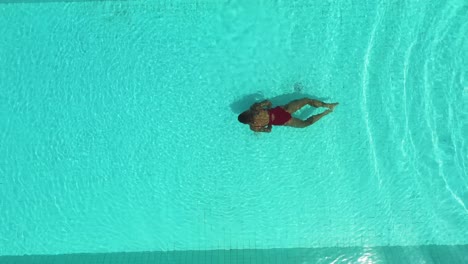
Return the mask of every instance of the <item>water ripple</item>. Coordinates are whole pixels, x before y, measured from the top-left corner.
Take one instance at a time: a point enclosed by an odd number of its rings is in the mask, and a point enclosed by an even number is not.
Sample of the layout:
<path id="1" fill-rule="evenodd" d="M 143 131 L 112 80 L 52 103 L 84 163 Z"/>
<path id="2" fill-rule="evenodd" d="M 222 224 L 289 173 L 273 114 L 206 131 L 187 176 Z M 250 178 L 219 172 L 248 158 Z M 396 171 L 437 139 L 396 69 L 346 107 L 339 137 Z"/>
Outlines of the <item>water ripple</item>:
<path id="1" fill-rule="evenodd" d="M 382 180 L 380 176 L 378 159 L 376 153 L 375 145 L 373 136 L 369 120 L 369 108 L 367 104 L 367 97 L 369 82 L 369 69 L 370 59 L 372 51 L 375 41 L 376 31 L 380 25 L 382 20 L 383 15 L 379 15 L 380 7 L 377 12 L 377 18 L 373 26 L 367 46 L 366 52 L 364 57 L 363 74 L 362 83 L 363 103 L 363 107 L 364 121 L 366 125 L 366 129 L 369 140 L 370 152 L 372 159 L 374 167 L 374 171 L 379 183 L 379 188 L 381 188 Z"/>
<path id="2" fill-rule="evenodd" d="M 438 170 L 438 176 L 442 179 L 445 184 L 445 187 L 452 197 L 464 210 L 464 212 L 468 214 L 468 209 L 463 201 L 451 187 L 448 181 L 447 177 L 444 173 L 445 163 L 448 157 L 443 156 L 444 150 L 441 146 L 439 133 L 437 133 L 439 126 L 438 124 L 437 107 L 433 101 L 433 96 L 432 92 L 435 80 L 431 78 L 436 67 L 434 60 L 438 54 L 438 48 L 447 33 L 451 19 L 446 19 L 444 23 L 435 24 L 434 30 L 430 33 L 433 33 L 432 40 L 429 44 L 428 49 L 428 54 L 427 58 L 424 62 L 423 70 L 424 74 L 424 97 L 425 101 L 424 108 L 425 121 L 427 126 L 431 132 L 432 150 Z M 442 118 L 442 122 L 447 122 L 450 126 L 450 120 Z M 446 15 L 444 11 L 440 12 L 445 16 Z M 451 110 L 449 106 L 449 116 Z M 453 9 L 450 13 L 454 13 Z M 450 105 L 446 101 L 446 105 Z M 454 136 L 452 132 L 450 136 Z"/>

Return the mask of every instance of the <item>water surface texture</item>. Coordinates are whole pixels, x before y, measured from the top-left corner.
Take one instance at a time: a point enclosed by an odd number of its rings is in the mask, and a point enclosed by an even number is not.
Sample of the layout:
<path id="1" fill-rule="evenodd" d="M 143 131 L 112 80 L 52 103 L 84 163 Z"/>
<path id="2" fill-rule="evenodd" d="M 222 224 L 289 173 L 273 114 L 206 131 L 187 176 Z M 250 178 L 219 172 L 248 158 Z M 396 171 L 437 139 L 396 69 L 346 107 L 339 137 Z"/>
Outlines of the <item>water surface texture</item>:
<path id="1" fill-rule="evenodd" d="M 244 249 L 450 245 L 468 245 L 468 151 L 467 147 L 468 123 L 468 5 L 464 0 L 432 1 L 315 1 L 139 1 L 0 2 L 0 15 L 0 255 L 93 253 L 146 251 Z M 275 105 L 305 96 L 341 103 L 334 112 L 307 129 L 274 127 L 271 134 L 255 134 L 237 121 L 237 114 L 257 100 L 271 97 Z M 306 108 L 297 115 L 303 117 L 323 110 Z"/>

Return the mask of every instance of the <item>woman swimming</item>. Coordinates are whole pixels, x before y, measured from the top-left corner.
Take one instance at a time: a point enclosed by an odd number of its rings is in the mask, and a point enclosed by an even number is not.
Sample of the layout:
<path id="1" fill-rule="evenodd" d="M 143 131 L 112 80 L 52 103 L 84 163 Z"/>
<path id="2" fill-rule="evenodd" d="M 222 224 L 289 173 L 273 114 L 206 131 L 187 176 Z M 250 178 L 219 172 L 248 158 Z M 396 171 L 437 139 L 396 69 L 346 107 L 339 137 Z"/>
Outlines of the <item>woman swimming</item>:
<path id="1" fill-rule="evenodd" d="M 279 106 L 272 108 L 272 104 L 270 101 L 266 100 L 262 102 L 253 104 L 249 110 L 245 111 L 238 116 L 239 122 L 250 125 L 250 129 L 256 132 L 271 132 L 272 125 L 276 125 L 281 126 L 281 125 L 299 128 L 303 128 L 311 125 L 327 114 L 331 113 L 338 103 L 325 103 L 317 100 L 306 98 L 295 100 L 283 106 Z M 292 117 L 292 114 L 307 104 L 314 107 L 327 107 L 328 109 L 320 114 L 314 115 L 304 120 Z"/>

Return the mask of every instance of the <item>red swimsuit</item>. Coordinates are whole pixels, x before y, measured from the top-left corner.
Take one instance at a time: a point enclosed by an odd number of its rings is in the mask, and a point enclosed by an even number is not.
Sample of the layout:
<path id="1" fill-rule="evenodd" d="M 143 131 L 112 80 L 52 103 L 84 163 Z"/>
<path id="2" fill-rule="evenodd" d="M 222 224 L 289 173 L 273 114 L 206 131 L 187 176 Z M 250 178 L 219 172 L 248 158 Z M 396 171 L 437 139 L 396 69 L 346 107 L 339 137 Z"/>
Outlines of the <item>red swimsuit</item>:
<path id="1" fill-rule="evenodd" d="M 291 114 L 289 113 L 281 107 L 279 106 L 268 110 L 270 122 L 271 125 L 283 125 L 291 119 Z M 273 114 L 275 119 L 272 122 L 272 114 Z"/>

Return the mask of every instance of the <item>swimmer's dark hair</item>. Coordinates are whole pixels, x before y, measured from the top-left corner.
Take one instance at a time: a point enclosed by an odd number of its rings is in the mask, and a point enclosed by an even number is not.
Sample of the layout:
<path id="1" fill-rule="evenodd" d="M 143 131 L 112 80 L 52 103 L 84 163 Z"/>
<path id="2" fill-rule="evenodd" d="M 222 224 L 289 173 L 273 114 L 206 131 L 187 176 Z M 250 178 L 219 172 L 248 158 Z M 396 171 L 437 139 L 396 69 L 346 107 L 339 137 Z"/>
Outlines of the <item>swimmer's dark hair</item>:
<path id="1" fill-rule="evenodd" d="M 238 121 L 244 124 L 250 124 L 252 121 L 252 116 L 250 112 L 248 111 L 246 111 L 238 115 Z"/>

